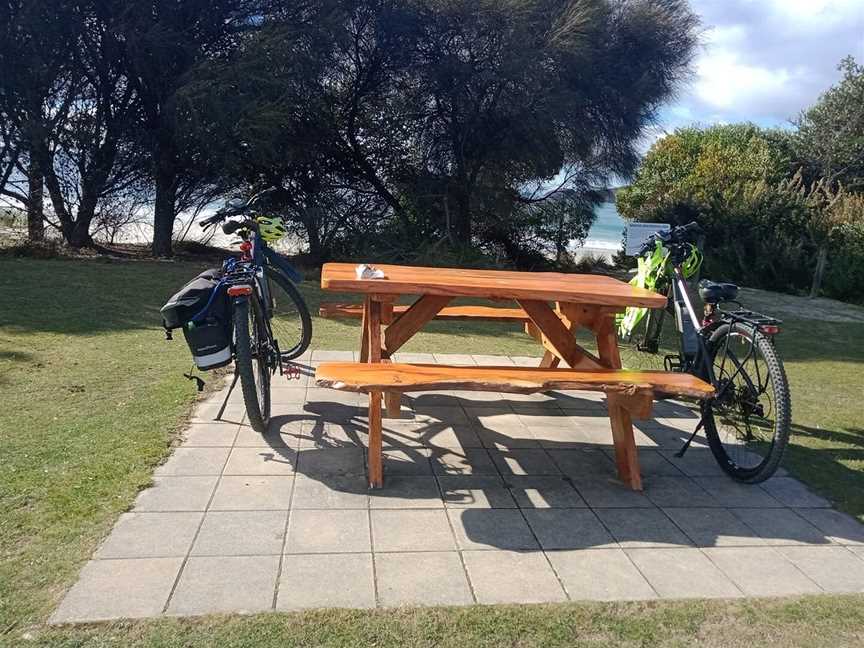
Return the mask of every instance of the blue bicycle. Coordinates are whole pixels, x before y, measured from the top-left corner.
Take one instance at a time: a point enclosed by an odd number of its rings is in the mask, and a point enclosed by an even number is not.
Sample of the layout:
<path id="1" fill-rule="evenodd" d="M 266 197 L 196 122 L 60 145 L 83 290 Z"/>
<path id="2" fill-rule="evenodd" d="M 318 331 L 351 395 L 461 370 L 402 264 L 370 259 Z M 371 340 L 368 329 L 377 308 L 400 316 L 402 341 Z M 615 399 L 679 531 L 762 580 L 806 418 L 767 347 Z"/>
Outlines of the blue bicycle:
<path id="1" fill-rule="evenodd" d="M 309 347 L 312 331 L 311 319 L 308 308 L 295 285 L 303 278 L 285 259 L 268 245 L 283 237 L 286 231 L 280 219 L 265 215 L 273 191 L 263 191 L 246 200 L 235 197 L 211 217 L 200 223 L 205 230 L 221 223 L 224 234 L 240 236 L 240 257 L 228 257 L 223 263 L 220 281 L 226 292 L 229 312 L 226 318 L 233 332 L 231 347 L 236 375 L 239 379 L 250 424 L 257 432 L 265 432 L 269 423 L 271 406 L 270 385 L 272 374 L 285 372 L 285 363 L 301 355 Z"/>

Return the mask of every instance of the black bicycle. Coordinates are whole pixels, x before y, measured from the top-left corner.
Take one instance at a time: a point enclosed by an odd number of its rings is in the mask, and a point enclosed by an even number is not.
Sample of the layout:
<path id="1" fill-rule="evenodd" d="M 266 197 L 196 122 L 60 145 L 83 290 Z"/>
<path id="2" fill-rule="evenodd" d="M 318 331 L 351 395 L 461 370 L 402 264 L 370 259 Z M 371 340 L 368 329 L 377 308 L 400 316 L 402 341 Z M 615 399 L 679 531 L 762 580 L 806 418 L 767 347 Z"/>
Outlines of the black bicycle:
<path id="1" fill-rule="evenodd" d="M 268 246 L 268 239 L 275 240 L 285 229 L 264 214 L 271 192 L 264 191 L 248 199 L 231 199 L 211 217 L 201 221 L 204 229 L 223 223 L 222 230 L 227 235 L 237 234 L 240 238 L 240 257 L 229 257 L 223 261 L 221 282 L 226 288 L 233 332 L 233 355 L 235 362 L 235 383 L 239 376 L 246 410 L 252 429 L 264 433 L 269 422 L 271 406 L 270 391 L 271 376 L 278 372 L 284 375 L 287 362 L 304 353 L 310 343 L 312 331 L 311 318 L 307 306 L 295 285 L 303 279 L 284 257 Z"/>
<path id="2" fill-rule="evenodd" d="M 723 470 L 736 480 L 747 483 L 762 482 L 773 475 L 780 463 L 790 436 L 791 406 L 789 385 L 783 365 L 775 349 L 774 338 L 780 331 L 781 320 L 745 309 L 737 300 L 739 286 L 705 280 L 698 283 L 698 293 L 704 303 L 703 317 L 699 318 L 692 304 L 685 279 L 702 261 L 696 242 L 703 234 L 695 222 L 651 235 L 639 253 L 647 258 L 652 257 L 656 272 L 656 282 L 652 289 L 668 295 L 667 308 L 648 311 L 643 335 L 637 346 L 640 351 L 658 354 L 663 321 L 667 312 L 674 315 L 679 341 L 678 352 L 664 357 L 665 370 L 692 373 L 715 386 L 715 396 L 702 404 L 700 423 L 676 456 L 682 457 L 700 430 L 704 428 L 709 446 Z"/>

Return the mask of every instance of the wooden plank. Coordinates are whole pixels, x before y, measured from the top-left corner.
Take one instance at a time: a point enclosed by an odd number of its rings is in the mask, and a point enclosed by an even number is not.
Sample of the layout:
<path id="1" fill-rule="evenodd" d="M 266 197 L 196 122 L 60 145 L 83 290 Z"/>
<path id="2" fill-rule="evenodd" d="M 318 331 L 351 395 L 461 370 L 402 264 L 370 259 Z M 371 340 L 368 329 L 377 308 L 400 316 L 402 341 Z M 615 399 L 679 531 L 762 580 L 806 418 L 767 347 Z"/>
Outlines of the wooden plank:
<path id="1" fill-rule="evenodd" d="M 357 279 L 354 263 L 328 263 L 322 267 L 321 288 L 329 291 L 384 295 L 389 294 L 402 295 L 409 294 L 460 297 L 478 297 L 491 299 L 557 301 L 620 307 L 637 306 L 660 308 L 666 305 L 666 297 L 644 289 L 637 288 L 617 279 L 602 275 L 587 275 L 546 272 L 526 272 L 385 265 L 376 265 L 386 276 L 382 279 Z"/>
<path id="2" fill-rule="evenodd" d="M 392 390 L 402 392 L 432 391 L 440 389 L 457 389 L 519 393 L 530 393 L 561 389 L 583 390 L 621 393 L 630 396 L 643 392 L 690 397 L 700 399 L 711 397 L 714 391 L 711 385 L 691 375 L 658 371 L 633 371 L 617 369 L 577 370 L 567 368 L 549 369 L 511 366 L 463 366 L 432 364 L 403 364 L 399 363 L 369 364 L 346 362 L 326 362 L 316 369 L 316 381 L 319 386 L 349 391 L 367 392 Z"/>
<path id="3" fill-rule="evenodd" d="M 469 321 L 474 320 L 512 322 L 520 323 L 530 321 L 527 315 L 522 309 L 481 306 L 449 306 L 442 309 L 433 319 L 438 320 Z M 326 318 L 342 318 L 351 319 L 362 318 L 363 306 L 359 304 L 322 303 L 319 308 L 319 316 Z M 393 316 L 397 317 L 403 314 L 409 309 L 411 305 L 401 304 L 391 305 Z M 384 318 L 384 324 L 388 323 Z"/>
<path id="4" fill-rule="evenodd" d="M 611 425 L 616 458 L 616 465 L 620 479 L 634 490 L 642 490 L 641 475 L 631 416 L 627 404 L 613 394 L 607 394 L 607 403 Z M 607 315 L 596 325 L 597 331 L 596 338 L 600 359 L 607 368 L 620 371 L 621 362 L 614 322 L 614 317 Z M 712 393 L 714 388 L 700 380 Z"/>
<path id="5" fill-rule="evenodd" d="M 429 322 L 452 298 L 444 296 L 424 295 L 390 325 L 386 329 L 384 336 L 384 347 L 388 356 L 394 353 Z"/>
<path id="6" fill-rule="evenodd" d="M 607 394 L 613 440 L 616 458 L 616 465 L 620 479 L 623 483 L 628 484 L 633 490 L 642 491 L 642 484 L 637 452 L 630 413 L 626 407 L 622 405 L 616 394 Z"/>
<path id="7" fill-rule="evenodd" d="M 369 352 L 368 363 L 378 363 L 381 359 L 382 342 L 381 337 L 381 303 L 370 298 L 367 302 L 368 313 L 368 344 Z"/>
<path id="8" fill-rule="evenodd" d="M 572 368 L 577 369 L 590 369 L 602 367 L 600 361 L 594 356 L 577 345 L 572 334 L 552 308 L 546 302 L 531 300 L 519 300 L 519 303 L 543 335 L 543 343 L 545 348 L 560 358 Z"/>
<path id="9" fill-rule="evenodd" d="M 360 362 L 368 362 L 369 356 L 369 329 L 368 325 L 369 319 L 369 307 L 370 299 L 366 298 L 361 309 L 361 334 L 360 357 Z"/>
<path id="10" fill-rule="evenodd" d="M 367 463 L 370 488 L 382 488 L 383 482 L 382 424 L 381 392 L 369 392 L 369 430 Z"/>

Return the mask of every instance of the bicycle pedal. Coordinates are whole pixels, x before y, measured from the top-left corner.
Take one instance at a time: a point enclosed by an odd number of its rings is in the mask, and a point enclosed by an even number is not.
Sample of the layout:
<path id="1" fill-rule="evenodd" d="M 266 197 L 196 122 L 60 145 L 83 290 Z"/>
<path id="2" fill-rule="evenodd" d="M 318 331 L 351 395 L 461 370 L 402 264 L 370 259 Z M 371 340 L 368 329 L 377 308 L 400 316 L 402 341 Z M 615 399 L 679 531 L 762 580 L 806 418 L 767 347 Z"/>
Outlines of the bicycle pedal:
<path id="1" fill-rule="evenodd" d="M 676 355 L 666 355 L 664 358 L 664 367 L 666 371 L 671 372 L 676 372 L 680 371 L 682 366 L 679 357 Z"/>

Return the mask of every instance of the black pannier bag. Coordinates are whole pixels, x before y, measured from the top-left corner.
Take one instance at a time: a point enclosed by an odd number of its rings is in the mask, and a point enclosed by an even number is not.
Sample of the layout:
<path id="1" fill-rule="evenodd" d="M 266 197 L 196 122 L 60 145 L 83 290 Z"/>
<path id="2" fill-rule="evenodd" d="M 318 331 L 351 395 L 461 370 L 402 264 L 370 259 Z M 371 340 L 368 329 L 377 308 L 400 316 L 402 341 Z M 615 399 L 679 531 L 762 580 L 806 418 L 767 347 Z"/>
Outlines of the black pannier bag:
<path id="1" fill-rule="evenodd" d="M 201 370 L 213 369 L 229 364 L 231 360 L 229 310 L 225 286 L 220 283 L 221 269 L 210 269 L 200 274 L 178 291 L 162 308 L 163 325 L 166 330 L 181 328 L 196 365 Z"/>

